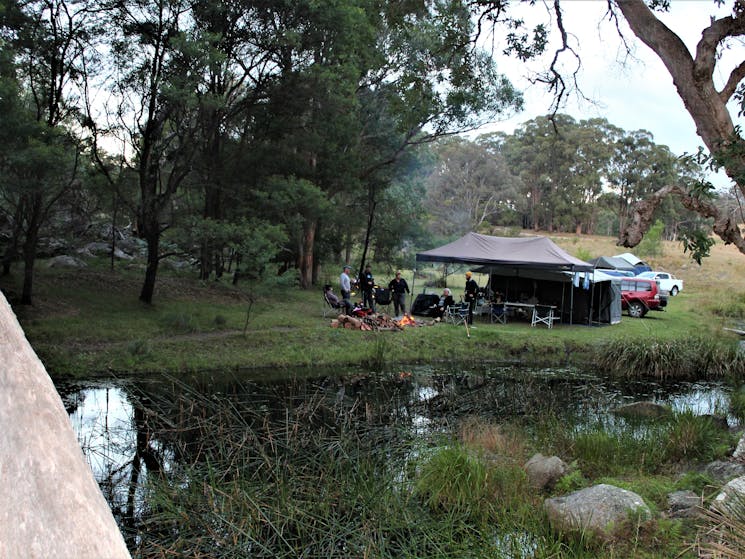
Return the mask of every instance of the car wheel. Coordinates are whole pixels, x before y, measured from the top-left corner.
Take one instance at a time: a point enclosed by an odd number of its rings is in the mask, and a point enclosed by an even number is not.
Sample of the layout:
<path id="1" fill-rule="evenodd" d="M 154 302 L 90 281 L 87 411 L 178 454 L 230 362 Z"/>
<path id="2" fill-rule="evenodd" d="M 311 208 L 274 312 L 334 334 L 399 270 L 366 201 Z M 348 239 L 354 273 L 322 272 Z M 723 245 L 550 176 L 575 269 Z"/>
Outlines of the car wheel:
<path id="1" fill-rule="evenodd" d="M 677 286 L 673 286 L 670 292 L 671 296 L 675 296 L 678 294 L 679 290 Z"/>
<path id="2" fill-rule="evenodd" d="M 642 318 L 646 314 L 646 310 L 643 304 L 637 301 L 629 302 L 628 309 L 629 316 L 636 318 Z"/>

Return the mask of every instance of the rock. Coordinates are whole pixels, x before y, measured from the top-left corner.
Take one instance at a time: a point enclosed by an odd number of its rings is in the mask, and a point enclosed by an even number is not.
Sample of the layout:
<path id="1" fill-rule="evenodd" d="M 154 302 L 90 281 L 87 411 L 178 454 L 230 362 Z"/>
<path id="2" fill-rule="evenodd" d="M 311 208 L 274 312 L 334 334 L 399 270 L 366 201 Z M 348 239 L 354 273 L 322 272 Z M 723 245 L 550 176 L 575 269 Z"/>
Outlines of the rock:
<path id="1" fill-rule="evenodd" d="M 745 434 L 741 437 L 733 454 L 733 458 L 745 461 L 745 435 Z"/>
<path id="2" fill-rule="evenodd" d="M 94 255 L 103 255 L 110 254 L 111 250 L 111 244 L 103 242 L 91 242 L 81 248 L 79 252 Z"/>
<path id="3" fill-rule="evenodd" d="M 649 518 L 651 514 L 649 508 L 638 494 L 607 484 L 602 484 L 583 489 L 564 496 L 544 500 L 544 509 L 550 521 L 555 528 L 562 531 L 583 531 L 588 530 L 601 535 L 611 535 L 616 527 L 628 518 L 629 513 L 641 514 L 644 518 Z"/>
<path id="4" fill-rule="evenodd" d="M 62 255 L 51 258 L 48 262 L 48 267 L 67 268 L 84 268 L 88 265 L 83 261 L 79 259 L 72 256 L 66 255 Z"/>
<path id="5" fill-rule="evenodd" d="M 666 406 L 647 401 L 642 401 L 621 406 L 612 411 L 614 414 L 629 419 L 644 419 L 659 418 L 669 416 L 671 412 L 670 408 Z"/>
<path id="6" fill-rule="evenodd" d="M 697 517 L 703 500 L 695 493 L 689 490 L 678 491 L 668 494 L 668 513 L 671 518 L 692 518 Z"/>
<path id="7" fill-rule="evenodd" d="M 117 247 L 114 251 L 114 257 L 119 259 L 126 260 L 131 260 L 135 257 L 131 255 L 124 252 L 118 248 Z"/>
<path id="8" fill-rule="evenodd" d="M 733 507 L 735 502 L 739 503 L 740 507 L 745 507 L 745 474 L 730 481 L 722 488 L 721 492 L 717 495 L 712 503 L 712 507 L 723 512 L 727 512 Z M 742 516 L 742 511 L 736 512 L 732 511 L 733 515 Z"/>
<path id="9" fill-rule="evenodd" d="M 566 474 L 568 467 L 559 457 L 555 456 L 546 457 L 538 453 L 528 460 L 524 467 L 531 485 L 537 489 L 542 490 L 552 488 L 559 479 Z"/>
<path id="10" fill-rule="evenodd" d="M 724 483 L 734 478 L 745 475 L 745 464 L 737 462 L 717 460 L 708 464 L 703 468 L 703 473 L 707 475 L 720 483 Z"/>
<path id="11" fill-rule="evenodd" d="M 718 427 L 723 430 L 728 430 L 729 426 L 727 418 L 722 416 L 710 414 L 704 414 L 699 417 L 708 418 L 714 426 Z"/>

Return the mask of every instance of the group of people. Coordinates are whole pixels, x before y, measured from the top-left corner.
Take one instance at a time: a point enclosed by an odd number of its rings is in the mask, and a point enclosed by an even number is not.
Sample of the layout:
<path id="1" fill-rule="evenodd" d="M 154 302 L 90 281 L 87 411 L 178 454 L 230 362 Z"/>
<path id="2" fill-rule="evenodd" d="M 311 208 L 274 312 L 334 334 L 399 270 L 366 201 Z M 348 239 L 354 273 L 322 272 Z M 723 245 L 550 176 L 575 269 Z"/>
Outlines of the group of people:
<path id="1" fill-rule="evenodd" d="M 350 275 L 351 269 L 350 265 L 345 265 L 339 279 L 341 295 L 341 300 L 334 294 L 330 284 L 325 287 L 326 297 L 333 306 L 344 306 L 346 314 L 352 314 L 355 307 L 351 300 L 353 283 L 357 285 L 362 295 L 362 304 L 365 308 L 375 312 L 375 280 L 370 267 L 369 263 L 354 283 Z M 405 296 L 410 293 L 409 287 L 401 272 L 397 271 L 394 278 L 389 282 L 388 287 L 394 307 L 395 316 L 406 314 Z M 473 312 L 478 299 L 479 286 L 472 276 L 472 272 L 468 271 L 465 275 L 466 279 L 464 295 L 464 301 L 469 305 L 468 320 L 470 325 L 473 321 Z M 449 307 L 455 303 L 450 288 L 445 288 L 437 304 L 432 310 L 433 316 L 437 319 L 441 319 Z"/>
<path id="2" fill-rule="evenodd" d="M 341 302 L 328 285 L 326 289 L 326 298 L 335 306 L 340 304 L 344 307 L 347 314 L 352 314 L 354 306 L 351 300 L 353 280 L 350 276 L 351 266 L 345 265 L 339 279 L 340 283 Z M 405 300 L 406 293 L 410 293 L 409 286 L 399 270 L 388 284 L 396 316 L 402 315 L 406 313 Z M 356 282 L 362 294 L 362 304 L 367 308 L 375 312 L 375 280 L 371 270 L 371 266 L 367 264 Z"/>

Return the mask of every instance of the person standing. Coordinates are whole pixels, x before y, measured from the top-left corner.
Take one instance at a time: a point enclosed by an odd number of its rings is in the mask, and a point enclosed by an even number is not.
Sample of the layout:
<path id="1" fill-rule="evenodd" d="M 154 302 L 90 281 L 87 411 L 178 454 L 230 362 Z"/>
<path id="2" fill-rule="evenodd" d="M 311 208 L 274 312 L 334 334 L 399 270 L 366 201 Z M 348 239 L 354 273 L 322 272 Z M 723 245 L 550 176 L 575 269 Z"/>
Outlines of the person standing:
<path id="1" fill-rule="evenodd" d="M 465 290 L 465 294 L 464 298 L 466 303 L 469 305 L 468 318 L 468 323 L 473 324 L 473 313 L 477 301 L 479 288 L 477 282 L 472 279 L 472 271 L 467 271 L 465 275 L 466 279 Z"/>
<path id="2" fill-rule="evenodd" d="M 351 314 L 352 309 L 351 296 L 351 281 L 349 275 L 351 268 L 349 265 L 345 265 L 340 276 L 340 290 L 342 297 L 342 302 L 348 315 Z"/>
<path id="3" fill-rule="evenodd" d="M 405 314 L 405 294 L 410 292 L 406 280 L 401 277 L 401 272 L 397 271 L 393 280 L 389 284 L 389 288 L 391 293 L 394 306 L 394 312 L 395 316 L 399 316 Z"/>
<path id="4" fill-rule="evenodd" d="M 374 292 L 374 278 L 371 271 L 371 267 L 368 263 L 359 277 L 359 283 L 363 296 L 363 304 L 373 311 L 373 314 L 375 311 L 375 303 L 373 294 Z"/>

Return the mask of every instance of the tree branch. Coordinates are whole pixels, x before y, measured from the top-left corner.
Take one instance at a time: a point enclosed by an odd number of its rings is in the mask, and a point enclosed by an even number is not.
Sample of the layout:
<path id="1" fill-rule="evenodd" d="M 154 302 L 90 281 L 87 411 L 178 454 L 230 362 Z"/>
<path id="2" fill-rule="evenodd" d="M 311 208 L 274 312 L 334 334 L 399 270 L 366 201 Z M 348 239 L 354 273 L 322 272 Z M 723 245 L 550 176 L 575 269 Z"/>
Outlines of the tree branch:
<path id="1" fill-rule="evenodd" d="M 741 253 L 745 255 L 745 239 L 741 230 L 736 221 L 722 211 L 710 201 L 698 197 L 692 196 L 688 190 L 677 184 L 671 184 L 661 188 L 648 198 L 637 203 L 634 207 L 629 221 L 625 229 L 620 233 L 617 245 L 632 248 L 641 242 L 644 232 L 648 230 L 654 218 L 654 213 L 657 208 L 668 195 L 677 195 L 684 207 L 704 217 L 714 219 L 713 230 L 726 244 L 734 244 Z"/>

